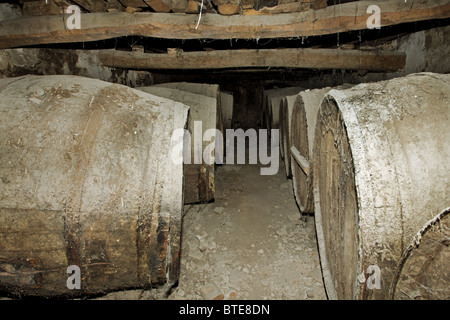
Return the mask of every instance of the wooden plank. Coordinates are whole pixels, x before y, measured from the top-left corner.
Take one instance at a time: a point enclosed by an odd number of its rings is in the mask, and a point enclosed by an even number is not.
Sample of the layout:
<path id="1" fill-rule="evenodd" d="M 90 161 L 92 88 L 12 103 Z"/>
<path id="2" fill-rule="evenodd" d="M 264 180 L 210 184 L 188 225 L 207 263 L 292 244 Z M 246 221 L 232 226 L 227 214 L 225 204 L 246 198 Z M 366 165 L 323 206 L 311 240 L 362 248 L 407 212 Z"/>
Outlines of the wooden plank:
<path id="1" fill-rule="evenodd" d="M 184 13 L 187 7 L 188 0 L 161 0 L 165 5 L 171 9 L 171 11 L 178 13 Z"/>
<path id="2" fill-rule="evenodd" d="M 35 2 L 36 1 L 30 2 L 24 2 L 22 12 L 23 16 L 34 16 L 51 15 L 55 15 L 62 14 L 63 10 L 54 0 L 52 0 L 47 2 L 47 3 L 43 1 Z"/>
<path id="3" fill-rule="evenodd" d="M 256 12 L 258 13 L 269 14 L 271 14 L 288 13 L 306 11 L 310 9 L 310 3 L 300 2 L 293 2 L 289 3 L 285 3 L 272 7 L 265 7 Z"/>
<path id="4" fill-rule="evenodd" d="M 199 13 L 200 11 L 199 5 L 197 1 L 193 0 L 189 0 L 188 3 L 187 7 L 185 11 L 186 13 L 195 14 Z"/>
<path id="5" fill-rule="evenodd" d="M 120 0 L 121 4 L 127 7 L 132 7 L 136 8 L 143 7 L 148 7 L 148 6 L 144 0 Z"/>
<path id="6" fill-rule="evenodd" d="M 239 4 L 226 3 L 218 6 L 218 13 L 222 15 L 232 15 L 239 14 L 241 8 Z"/>
<path id="7" fill-rule="evenodd" d="M 291 148 L 290 150 L 293 157 L 299 165 L 305 174 L 306 175 L 308 176 L 310 173 L 310 168 L 309 161 L 301 155 L 297 148 L 295 146 L 291 146 Z"/>
<path id="8" fill-rule="evenodd" d="M 146 0 L 145 2 L 157 12 L 162 12 L 167 13 L 171 11 L 173 12 L 180 13 L 184 13 L 187 8 L 188 4 L 188 0 Z"/>
<path id="9" fill-rule="evenodd" d="M 73 0 L 72 2 L 90 12 L 104 12 L 108 9 L 108 4 L 104 1 L 81 0 Z"/>
<path id="10" fill-rule="evenodd" d="M 279 67 L 325 69 L 367 70 L 378 71 L 396 71 L 404 68 L 406 57 L 405 53 L 389 52 L 376 52 L 353 50 L 325 49 L 266 49 L 254 50 L 221 50 L 213 51 L 181 52 L 177 55 L 144 53 L 113 50 L 103 50 L 98 52 L 101 63 L 105 66 L 117 68 L 156 69 L 215 69 L 257 67 Z"/>
<path id="11" fill-rule="evenodd" d="M 107 11 L 110 12 L 124 11 L 125 7 L 118 1 L 120 0 L 107 0 L 108 5 L 107 6 Z"/>
<path id="12" fill-rule="evenodd" d="M 170 8 L 160 0 L 145 0 L 146 4 L 150 6 L 155 12 L 162 13 L 168 13 L 170 12 Z"/>
<path id="13" fill-rule="evenodd" d="M 140 36 L 173 39 L 224 39 L 275 38 L 313 36 L 338 33 L 353 30 L 367 29 L 367 21 L 371 14 L 366 13 L 367 9 L 374 1 L 359 1 L 329 7 L 319 10 L 311 10 L 303 12 L 271 15 L 236 15 L 232 16 L 212 15 L 203 15 L 199 28 L 195 29 L 198 17 L 194 15 L 153 13 L 136 13 L 132 14 L 120 12 L 110 13 L 94 13 L 81 15 L 81 29 L 68 30 L 59 16 L 26 17 L 19 19 L 0 22 L 0 48 L 7 48 L 50 43 L 63 43 L 101 40 L 124 36 L 136 35 Z M 381 10 L 381 27 L 431 19 L 442 19 L 450 17 L 450 3 L 446 0 L 432 0 L 424 2 L 406 3 L 402 0 L 390 0 L 377 3 Z M 68 15 L 63 18 L 68 20 Z"/>

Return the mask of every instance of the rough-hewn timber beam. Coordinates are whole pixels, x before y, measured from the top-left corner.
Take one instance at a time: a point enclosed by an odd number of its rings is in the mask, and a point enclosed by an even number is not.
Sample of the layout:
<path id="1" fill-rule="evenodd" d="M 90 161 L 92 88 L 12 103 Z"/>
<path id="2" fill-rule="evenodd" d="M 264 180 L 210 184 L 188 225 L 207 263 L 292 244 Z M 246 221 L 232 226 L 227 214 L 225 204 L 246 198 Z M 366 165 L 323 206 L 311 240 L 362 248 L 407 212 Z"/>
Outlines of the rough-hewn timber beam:
<path id="1" fill-rule="evenodd" d="M 379 71 L 396 71 L 404 68 L 407 56 L 403 53 L 389 52 L 374 52 L 354 50 L 326 49 L 264 49 L 260 50 L 228 50 L 185 52 L 179 52 L 167 54 L 158 54 L 112 50 L 99 50 L 99 59 L 104 66 L 131 69 L 214 69 L 260 67 L 282 67 L 293 68 L 326 69 L 366 70 Z"/>
<path id="2" fill-rule="evenodd" d="M 195 29 L 198 19 L 197 15 L 154 13 L 90 13 L 81 15 L 81 29 L 68 30 L 65 22 L 68 17 L 54 16 L 26 17 L 14 20 L 0 21 L 0 48 L 7 48 L 50 43 L 61 43 L 99 40 L 132 35 L 173 39 L 190 39 L 275 38 L 309 36 L 330 34 L 354 30 L 361 30 L 367 28 L 367 21 L 371 14 L 366 13 L 368 7 L 374 4 L 374 1 L 359 1 L 328 7 L 323 9 L 287 14 L 246 16 L 242 15 L 226 16 L 215 14 L 209 14 L 203 15 L 199 27 Z M 381 26 L 385 26 L 417 21 L 433 19 L 441 19 L 450 17 L 450 4 L 448 0 L 411 1 L 397 0 L 389 0 L 376 3 L 381 8 Z"/>

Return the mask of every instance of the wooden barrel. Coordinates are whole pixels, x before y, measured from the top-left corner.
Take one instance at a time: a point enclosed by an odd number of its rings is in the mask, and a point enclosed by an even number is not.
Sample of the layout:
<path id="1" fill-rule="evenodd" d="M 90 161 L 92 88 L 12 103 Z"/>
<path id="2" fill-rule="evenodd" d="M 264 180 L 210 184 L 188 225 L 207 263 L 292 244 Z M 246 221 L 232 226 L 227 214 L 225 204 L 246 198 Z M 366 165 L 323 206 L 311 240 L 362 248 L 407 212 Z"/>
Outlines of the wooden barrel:
<path id="1" fill-rule="evenodd" d="M 447 208 L 424 225 L 417 233 L 410 244 L 406 249 L 402 257 L 391 288 L 391 298 L 398 300 L 450 300 L 450 270 L 449 266 L 450 256 L 450 208 Z"/>
<path id="2" fill-rule="evenodd" d="M 332 88 L 327 87 L 319 89 L 301 91 L 297 96 L 293 106 L 291 118 L 290 141 L 290 162 L 285 164 L 290 165 L 293 183 L 294 195 L 300 210 L 304 213 L 314 213 L 313 180 L 313 167 L 312 163 L 313 159 L 314 134 L 317 116 L 318 111 L 323 98 Z M 346 84 L 333 89 L 346 89 L 351 87 L 351 85 Z"/>
<path id="3" fill-rule="evenodd" d="M 297 95 L 291 95 L 283 98 L 280 103 L 279 115 L 280 123 L 280 151 L 284 160 L 285 173 L 287 178 L 292 178 L 291 161 L 291 150 L 290 152 L 291 144 L 291 123 L 292 113 Z"/>
<path id="4" fill-rule="evenodd" d="M 171 88 L 206 96 L 214 98 L 217 102 L 216 107 L 217 107 L 216 116 L 216 128 L 222 132 L 224 128 L 222 114 L 220 87 L 216 84 L 197 83 L 187 82 L 168 82 L 170 83 L 165 83 L 154 85 L 157 87 L 162 87 Z"/>
<path id="5" fill-rule="evenodd" d="M 216 99 L 210 96 L 192 93 L 187 91 L 159 86 L 151 86 L 149 87 L 138 87 L 139 90 L 161 97 L 183 103 L 190 108 L 189 113 L 188 127 L 191 137 L 191 162 L 184 165 L 184 204 L 202 203 L 206 203 L 214 200 L 215 194 L 214 171 L 215 173 L 215 148 L 210 148 L 211 152 L 210 157 L 205 161 L 203 153 L 211 142 L 217 141 L 215 133 L 209 137 L 212 140 L 203 140 L 204 133 L 210 129 L 216 129 L 216 120 L 217 116 L 216 109 Z M 201 125 L 201 131 L 196 132 L 195 127 L 196 123 Z M 223 144 L 216 147 L 223 149 Z"/>
<path id="6" fill-rule="evenodd" d="M 326 88 L 302 91 L 296 97 L 292 111 L 291 122 L 291 133 L 290 137 L 291 141 L 291 159 L 290 163 L 294 193 L 295 198 L 300 210 L 304 213 L 314 213 L 314 204 L 312 180 L 313 176 L 313 169 L 310 163 L 312 158 L 314 141 L 314 136 L 317 114 L 324 95 L 332 89 L 328 87 Z"/>
<path id="7" fill-rule="evenodd" d="M 192 93 L 209 97 L 216 99 L 216 127 L 220 132 L 225 133 L 225 127 L 224 123 L 225 119 L 223 115 L 225 113 L 222 109 L 222 100 L 223 102 L 220 86 L 216 84 L 199 83 L 185 82 L 168 82 L 170 83 L 165 83 L 154 85 L 156 87 L 163 87 L 181 90 Z M 222 142 L 223 147 L 225 144 L 225 139 Z"/>
<path id="8" fill-rule="evenodd" d="M 275 88 L 273 89 L 264 90 L 263 92 L 262 103 L 262 121 L 263 127 L 269 130 L 270 133 L 271 125 L 271 104 L 270 99 L 271 101 L 272 96 L 276 95 L 280 90 L 280 88 Z"/>
<path id="9" fill-rule="evenodd" d="M 183 205 L 183 163 L 171 160 L 180 156 L 172 152 L 178 141 L 170 139 L 174 130 L 186 128 L 188 109 L 185 105 L 126 87 L 97 80 L 73 76 L 27 76 L 18 78 L 0 79 L 0 219 L 0 290 L 19 295 L 49 296 L 76 296 L 101 293 L 128 288 L 149 288 L 157 286 L 171 286 L 178 281 L 181 225 Z M 77 266 L 80 271 L 80 289 L 68 287 L 68 266 Z"/>
<path id="10" fill-rule="evenodd" d="M 279 129 L 279 111 L 280 103 L 281 99 L 287 96 L 296 94 L 300 92 L 303 88 L 295 87 L 288 87 L 284 88 L 279 88 L 264 90 L 263 97 L 263 115 L 265 126 L 268 130 L 273 129 Z"/>
<path id="11" fill-rule="evenodd" d="M 261 124 L 263 128 L 268 129 L 269 129 L 270 125 L 269 126 L 268 110 L 268 106 L 267 101 L 270 90 L 263 90 L 262 94 L 261 103 Z"/>
<path id="12" fill-rule="evenodd" d="M 186 82 L 170 82 L 166 83 L 162 83 L 153 86 L 158 87 L 163 87 L 176 89 L 193 93 L 206 96 L 211 97 L 218 99 L 220 94 L 220 90 L 219 85 L 215 84 L 198 83 Z"/>
<path id="13" fill-rule="evenodd" d="M 279 113 L 280 103 L 283 98 L 290 95 L 298 94 L 303 89 L 298 87 L 287 87 L 289 88 L 284 88 L 280 89 L 275 92 L 272 92 L 272 93 L 269 99 L 270 104 L 269 111 L 269 117 L 270 121 L 271 129 L 279 129 Z"/>
<path id="14" fill-rule="evenodd" d="M 450 75 L 423 73 L 371 84 L 362 84 L 347 90 L 331 90 L 323 100 L 317 118 L 314 147 L 314 173 L 315 221 L 324 281 L 329 299 L 387 299 L 392 297 L 391 289 L 394 285 L 404 253 L 418 231 L 439 212 L 448 207 L 450 197 L 450 129 Z M 435 270 L 425 270 L 431 272 L 450 268 L 449 260 L 441 259 Z M 379 286 L 373 286 L 374 279 L 380 281 Z M 436 252 L 427 252 L 432 256 Z"/>

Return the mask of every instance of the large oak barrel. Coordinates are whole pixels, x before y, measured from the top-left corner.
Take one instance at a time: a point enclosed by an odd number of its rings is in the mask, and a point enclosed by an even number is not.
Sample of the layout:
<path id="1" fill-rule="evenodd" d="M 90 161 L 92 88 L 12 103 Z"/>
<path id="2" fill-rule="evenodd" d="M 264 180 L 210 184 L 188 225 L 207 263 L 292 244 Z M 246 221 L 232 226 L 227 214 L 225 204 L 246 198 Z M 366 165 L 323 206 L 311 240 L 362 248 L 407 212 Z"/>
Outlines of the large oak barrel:
<path id="1" fill-rule="evenodd" d="M 294 195 L 300 210 L 304 213 L 314 213 L 313 183 L 313 168 L 312 164 L 313 158 L 314 135 L 318 110 L 324 96 L 333 88 L 327 87 L 325 88 L 301 91 L 296 97 L 291 113 L 290 146 L 290 162 L 285 164 L 290 165 L 293 183 Z M 337 87 L 338 89 L 351 87 L 348 85 Z"/>
<path id="2" fill-rule="evenodd" d="M 101 293 L 128 288 L 149 288 L 159 286 L 171 286 L 178 281 L 181 226 L 183 203 L 183 169 L 179 154 L 171 152 L 180 141 L 170 139 L 174 130 L 186 128 L 188 109 L 185 105 L 126 87 L 97 80 L 73 76 L 27 76 L 18 78 L 0 79 L 0 209 L 0 290 L 19 295 L 49 296 L 76 296 Z M 80 271 L 81 288 L 68 289 L 68 266 L 77 266 Z"/>
<path id="3" fill-rule="evenodd" d="M 347 90 L 331 90 L 323 100 L 317 118 L 314 147 L 314 185 L 316 230 L 324 280 L 328 296 L 332 299 L 386 299 L 398 296 L 398 292 L 392 292 L 399 278 L 399 266 L 404 263 L 403 256 L 416 235 L 438 213 L 448 207 L 450 199 L 450 75 L 423 73 L 376 83 L 359 85 Z M 430 269 L 423 269 L 429 276 L 440 270 L 449 270 L 450 262 L 431 251 L 428 255 L 436 257 Z M 400 278 L 405 279 L 406 275 L 403 267 Z"/>
<path id="4" fill-rule="evenodd" d="M 222 101 L 221 96 L 220 86 L 216 84 L 199 83 L 187 82 L 170 82 L 154 85 L 157 87 L 164 87 L 169 88 L 176 89 L 189 92 L 196 94 L 202 95 L 216 99 L 217 103 L 216 104 L 216 128 L 222 132 L 224 132 L 223 114 L 221 105 Z"/>
<path id="5" fill-rule="evenodd" d="M 283 98 L 287 96 L 296 94 L 300 92 L 303 88 L 295 87 L 287 87 L 285 88 L 276 88 L 272 89 L 264 90 L 263 95 L 263 118 L 264 124 L 267 129 L 279 129 L 279 112 L 280 102 Z"/>
<path id="6" fill-rule="evenodd" d="M 160 86 L 152 86 L 148 87 L 139 87 L 138 89 L 158 96 L 180 102 L 189 107 L 189 111 L 188 130 L 190 134 L 191 146 L 191 157 L 190 162 L 184 165 L 184 204 L 201 203 L 206 203 L 214 200 L 215 194 L 214 171 L 215 173 L 215 148 L 209 148 L 211 152 L 208 159 L 204 159 L 203 153 L 211 142 L 223 143 L 223 139 L 216 141 L 216 134 L 214 133 L 207 139 L 203 140 L 204 134 L 211 129 L 216 129 L 216 122 L 217 114 L 216 99 L 210 96 L 197 94 L 182 90 L 173 88 Z M 223 149 L 222 143 L 216 146 Z M 201 130 L 196 130 L 196 126 L 200 129 Z"/>

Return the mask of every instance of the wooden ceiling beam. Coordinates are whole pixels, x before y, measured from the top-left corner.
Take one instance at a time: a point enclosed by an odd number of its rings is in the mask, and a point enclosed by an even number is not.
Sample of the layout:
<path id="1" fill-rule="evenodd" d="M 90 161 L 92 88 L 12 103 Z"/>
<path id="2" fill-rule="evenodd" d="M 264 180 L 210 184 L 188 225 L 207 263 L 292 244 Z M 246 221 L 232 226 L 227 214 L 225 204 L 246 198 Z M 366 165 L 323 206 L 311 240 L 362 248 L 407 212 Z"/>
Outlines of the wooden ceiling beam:
<path id="1" fill-rule="evenodd" d="M 271 49 L 249 50 L 243 49 L 241 50 L 223 50 L 207 51 L 185 52 L 177 50 L 172 50 L 167 54 L 159 54 L 113 50 L 100 50 L 98 54 L 102 65 L 115 68 L 136 69 L 216 69 L 239 68 L 264 68 L 275 67 L 317 69 L 335 69 L 381 71 L 396 71 L 404 68 L 406 61 L 406 54 L 394 52 L 377 52 L 354 50 L 330 49 Z"/>
<path id="2" fill-rule="evenodd" d="M 133 35 L 139 36 L 172 39 L 221 39 L 282 38 L 323 35 L 356 30 L 362 30 L 367 28 L 367 21 L 371 14 L 366 13 L 368 7 L 373 4 L 373 1 L 360 1 L 327 7 L 323 9 L 302 12 L 271 15 L 245 15 L 224 16 L 216 14 L 203 14 L 199 27 L 195 29 L 198 19 L 197 15 L 161 13 L 126 13 L 122 12 L 106 13 L 87 13 L 81 15 L 81 29 L 68 30 L 65 22 L 69 16 L 47 16 L 25 17 L 19 19 L 0 21 L 0 48 L 8 48 L 42 44 L 93 41 Z M 389 0 L 377 3 L 381 10 L 381 27 L 431 19 L 442 19 L 450 17 L 450 2 L 446 0 L 435 0 L 408 2 L 401 0 Z"/>

